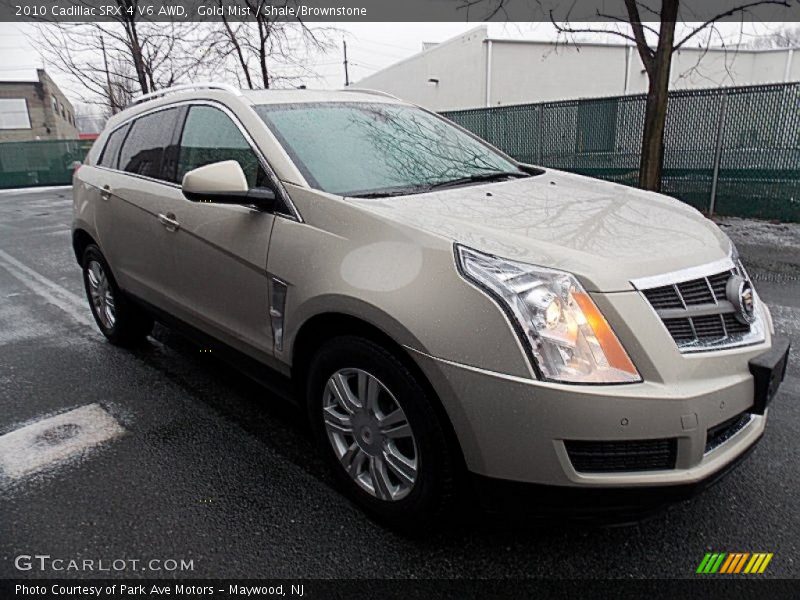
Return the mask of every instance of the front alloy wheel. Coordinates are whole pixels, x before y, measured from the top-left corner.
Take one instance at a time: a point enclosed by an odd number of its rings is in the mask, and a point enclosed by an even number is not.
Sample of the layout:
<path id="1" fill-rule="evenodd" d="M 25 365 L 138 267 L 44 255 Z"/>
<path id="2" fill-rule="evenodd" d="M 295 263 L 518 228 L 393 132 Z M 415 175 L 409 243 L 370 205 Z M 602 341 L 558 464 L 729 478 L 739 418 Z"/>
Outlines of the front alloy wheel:
<path id="1" fill-rule="evenodd" d="M 456 489 L 458 446 L 444 429 L 450 425 L 438 411 L 435 398 L 421 375 L 408 360 L 371 340 L 352 335 L 342 335 L 328 340 L 319 347 L 301 374 L 306 381 L 306 401 L 311 424 L 318 444 L 342 491 L 376 520 L 409 534 L 425 533 L 446 523 L 451 515 Z"/>
<path id="2" fill-rule="evenodd" d="M 417 479 L 417 462 L 418 450 L 415 438 L 405 413 L 387 387 L 376 377 L 361 369 L 345 368 L 337 371 L 329 378 L 325 388 L 322 406 L 324 425 L 335 454 L 349 477 L 361 488 L 374 497 L 386 501 L 396 501 L 406 497 L 412 491 Z"/>

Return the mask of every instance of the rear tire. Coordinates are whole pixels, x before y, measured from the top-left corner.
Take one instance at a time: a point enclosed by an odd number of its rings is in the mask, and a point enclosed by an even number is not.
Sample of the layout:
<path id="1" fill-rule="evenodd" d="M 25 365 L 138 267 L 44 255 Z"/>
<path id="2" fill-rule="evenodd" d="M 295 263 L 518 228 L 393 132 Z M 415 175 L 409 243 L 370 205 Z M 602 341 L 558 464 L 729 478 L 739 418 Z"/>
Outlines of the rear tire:
<path id="1" fill-rule="evenodd" d="M 455 454 L 425 387 L 397 356 L 369 340 L 353 336 L 343 336 L 329 340 L 316 353 L 310 363 L 306 392 L 307 405 L 312 426 L 317 443 L 343 492 L 377 521 L 408 534 L 426 533 L 449 519 L 455 495 Z"/>
<path id="2" fill-rule="evenodd" d="M 90 244 L 84 251 L 81 261 L 85 291 L 96 323 L 103 334 L 111 343 L 124 347 L 130 347 L 140 344 L 153 329 L 153 318 L 131 301 L 117 285 L 110 268 L 98 246 Z"/>

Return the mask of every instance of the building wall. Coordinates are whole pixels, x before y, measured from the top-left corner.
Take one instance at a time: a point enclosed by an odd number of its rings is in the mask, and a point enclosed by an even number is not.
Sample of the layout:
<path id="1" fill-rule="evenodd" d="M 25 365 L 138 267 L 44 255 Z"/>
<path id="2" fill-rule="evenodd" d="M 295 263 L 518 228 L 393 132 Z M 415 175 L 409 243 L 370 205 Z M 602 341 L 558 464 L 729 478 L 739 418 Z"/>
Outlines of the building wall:
<path id="1" fill-rule="evenodd" d="M 564 45 L 556 47 L 547 43 L 493 42 L 491 44 L 492 66 L 491 73 L 490 102 L 492 106 L 577 98 L 588 96 L 605 96 L 621 94 L 624 86 L 626 48 L 622 47 L 606 46 L 594 46 L 590 49 Z"/>
<path id="2" fill-rule="evenodd" d="M 576 45 L 510 40 L 488 40 L 488 28 L 481 26 L 356 82 L 356 86 L 383 90 L 436 111 L 453 110 L 486 106 L 487 56 L 491 56 L 489 106 L 644 93 L 647 89 L 647 77 L 636 48 L 623 45 L 589 44 Z M 691 89 L 746 85 L 800 80 L 800 51 L 777 50 L 761 51 L 702 49 L 686 48 L 677 52 L 673 60 L 670 89 Z M 427 80 L 433 77 L 439 79 L 438 85 L 430 85 Z M 787 59 L 791 66 L 787 74 Z"/>
<path id="3" fill-rule="evenodd" d="M 483 106 L 485 101 L 486 48 L 486 28 L 480 27 L 437 45 L 374 74 L 358 82 L 356 86 L 384 91 L 402 98 L 408 99 L 418 104 L 439 110 L 443 107 L 455 109 Z M 428 79 L 439 79 L 439 85 L 430 84 Z"/>
<path id="4" fill-rule="evenodd" d="M 70 102 L 44 70 L 38 69 L 37 74 L 39 82 L 0 82 L 0 98 L 22 98 L 26 101 L 31 128 L 9 129 L 0 129 L 0 142 L 69 139 L 77 139 L 79 134 L 75 125 L 74 108 Z"/>

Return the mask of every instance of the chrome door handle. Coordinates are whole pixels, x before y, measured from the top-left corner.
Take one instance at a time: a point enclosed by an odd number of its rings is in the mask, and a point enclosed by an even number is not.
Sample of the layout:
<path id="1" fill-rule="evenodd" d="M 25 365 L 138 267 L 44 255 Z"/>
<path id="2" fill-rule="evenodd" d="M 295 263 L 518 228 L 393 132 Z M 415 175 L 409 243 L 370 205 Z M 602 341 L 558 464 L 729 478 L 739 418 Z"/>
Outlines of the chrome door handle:
<path id="1" fill-rule="evenodd" d="M 175 231 L 180 228 L 180 223 L 177 221 L 174 213 L 169 212 L 165 214 L 158 214 L 158 218 L 162 225 L 169 231 Z"/>
<path id="2" fill-rule="evenodd" d="M 111 190 L 109 185 L 105 185 L 100 192 L 100 195 L 101 199 L 106 201 L 110 200 L 111 194 Z"/>

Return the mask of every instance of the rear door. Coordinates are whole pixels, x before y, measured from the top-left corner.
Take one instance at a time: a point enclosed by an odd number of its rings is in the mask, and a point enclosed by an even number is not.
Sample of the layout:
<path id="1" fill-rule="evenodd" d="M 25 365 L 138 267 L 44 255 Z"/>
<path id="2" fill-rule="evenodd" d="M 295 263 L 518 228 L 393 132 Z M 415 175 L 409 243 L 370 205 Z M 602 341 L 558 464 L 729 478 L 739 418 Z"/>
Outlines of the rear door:
<path id="1" fill-rule="evenodd" d="M 175 290 L 174 281 L 176 268 L 174 239 L 177 229 L 170 223 L 170 217 L 183 200 L 180 188 L 165 175 L 176 167 L 178 125 L 185 111 L 185 107 L 167 107 L 141 116 L 111 134 L 106 151 L 114 153 L 115 136 L 121 136 L 116 156 L 110 155 L 105 167 L 107 171 L 97 214 L 97 226 L 101 246 L 121 286 L 127 291 L 165 310 L 175 310 Z"/>
<path id="2" fill-rule="evenodd" d="M 175 210 L 175 218 L 180 224 L 176 246 L 178 296 L 190 322 L 235 347 L 261 358 L 271 355 L 273 343 L 269 314 L 268 276 L 266 271 L 268 247 L 275 215 L 248 206 L 196 203 L 185 200 Z M 181 135 L 175 181 L 180 182 L 186 172 L 204 165 L 225 160 L 236 160 L 240 164 L 251 187 L 272 187 L 263 163 L 234 114 L 224 107 L 214 104 L 197 104 L 189 107 Z"/>

